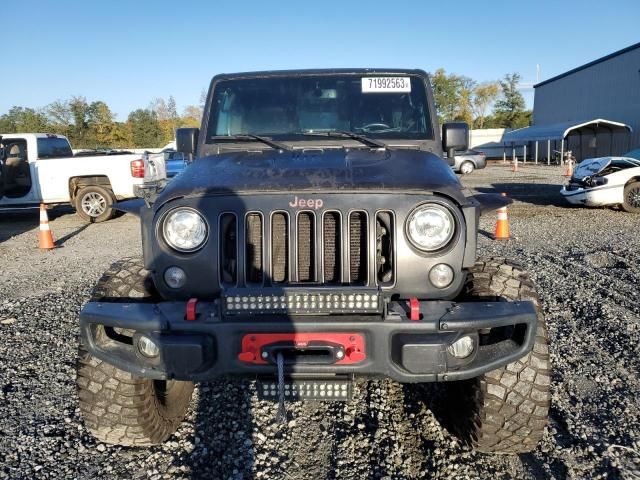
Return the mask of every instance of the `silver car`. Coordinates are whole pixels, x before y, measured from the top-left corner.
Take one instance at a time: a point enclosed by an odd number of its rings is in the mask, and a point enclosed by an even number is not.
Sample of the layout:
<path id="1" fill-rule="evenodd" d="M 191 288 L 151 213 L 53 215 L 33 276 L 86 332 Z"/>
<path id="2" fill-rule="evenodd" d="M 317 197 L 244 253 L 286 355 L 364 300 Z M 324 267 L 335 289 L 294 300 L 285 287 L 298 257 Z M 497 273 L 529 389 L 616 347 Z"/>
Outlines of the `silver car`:
<path id="1" fill-rule="evenodd" d="M 480 151 L 474 150 L 465 150 L 467 151 L 456 152 L 454 158 L 455 162 L 452 168 L 456 173 L 466 174 L 470 174 L 476 169 L 483 169 L 486 165 L 486 154 Z"/>

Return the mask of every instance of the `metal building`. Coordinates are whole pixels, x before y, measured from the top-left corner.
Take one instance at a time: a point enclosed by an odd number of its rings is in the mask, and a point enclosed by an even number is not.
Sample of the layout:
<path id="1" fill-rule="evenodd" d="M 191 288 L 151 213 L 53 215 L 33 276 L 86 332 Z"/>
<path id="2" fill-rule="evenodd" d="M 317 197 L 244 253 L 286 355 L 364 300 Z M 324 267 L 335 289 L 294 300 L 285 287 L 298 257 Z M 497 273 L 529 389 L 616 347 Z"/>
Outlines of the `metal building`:
<path id="1" fill-rule="evenodd" d="M 551 148 L 564 151 L 571 150 L 578 160 L 598 156 L 621 154 L 632 148 L 640 147 L 640 42 L 633 45 L 544 81 L 535 85 L 533 125 L 525 129 L 516 130 L 505 134 L 505 145 L 520 146 L 528 145 L 531 153 L 532 142 L 538 142 L 540 150 L 548 150 L 547 142 L 553 142 Z"/>

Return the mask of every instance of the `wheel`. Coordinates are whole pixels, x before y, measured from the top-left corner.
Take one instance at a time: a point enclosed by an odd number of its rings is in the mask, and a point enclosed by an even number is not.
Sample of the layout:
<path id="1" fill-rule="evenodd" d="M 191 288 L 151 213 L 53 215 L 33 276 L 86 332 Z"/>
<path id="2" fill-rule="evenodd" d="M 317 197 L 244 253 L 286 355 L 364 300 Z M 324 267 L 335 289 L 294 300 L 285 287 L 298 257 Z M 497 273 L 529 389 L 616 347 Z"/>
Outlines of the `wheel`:
<path id="1" fill-rule="evenodd" d="M 475 168 L 474 163 L 470 161 L 467 161 L 463 162 L 460 168 L 461 175 L 462 174 L 469 174 L 473 172 Z"/>
<path id="2" fill-rule="evenodd" d="M 149 380 L 119 369 L 90 355 L 80 341 L 77 365 L 77 389 L 80 407 L 86 428 L 101 442 L 127 446 L 137 445 L 144 446 L 162 443 L 175 432 L 185 416 L 189 406 L 194 386 L 192 382 Z M 115 264 L 103 276 L 94 290 L 92 301 L 113 302 L 121 301 L 144 302 L 157 301 L 157 296 L 147 273 L 139 259 L 127 259 Z"/>
<path id="3" fill-rule="evenodd" d="M 630 183 L 625 186 L 623 195 L 624 199 L 622 207 L 626 212 L 635 213 L 640 213 L 640 182 L 635 181 Z"/>
<path id="4" fill-rule="evenodd" d="M 114 213 L 112 206 L 114 202 L 113 193 L 101 186 L 93 185 L 81 188 L 77 193 L 75 200 L 75 208 L 78 215 L 84 220 L 91 223 L 98 223 L 108 220 L 113 217 Z"/>
<path id="5" fill-rule="evenodd" d="M 474 379 L 446 384 L 447 405 L 453 412 L 452 416 L 457 418 L 454 430 L 468 444 L 478 451 L 489 453 L 521 453 L 533 451 L 543 435 L 547 423 L 551 396 L 550 389 L 550 365 L 547 330 L 534 285 L 520 266 L 499 257 L 477 262 L 469 272 L 463 295 L 465 301 L 507 301 L 530 300 L 535 304 L 538 320 L 535 342 L 532 351 L 522 358 L 501 368 L 494 370 Z"/>

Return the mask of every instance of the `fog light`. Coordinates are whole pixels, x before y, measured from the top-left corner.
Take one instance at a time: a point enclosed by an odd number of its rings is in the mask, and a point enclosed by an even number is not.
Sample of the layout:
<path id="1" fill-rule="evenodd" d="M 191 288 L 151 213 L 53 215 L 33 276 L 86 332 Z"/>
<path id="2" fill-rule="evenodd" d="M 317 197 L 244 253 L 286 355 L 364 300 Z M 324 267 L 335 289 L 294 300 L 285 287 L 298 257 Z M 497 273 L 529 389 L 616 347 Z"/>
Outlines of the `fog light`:
<path id="1" fill-rule="evenodd" d="M 430 270 L 429 275 L 429 279 L 432 284 L 437 288 L 445 288 L 449 286 L 452 282 L 454 277 L 454 273 L 452 268 L 448 265 L 444 264 L 437 264 Z"/>
<path id="2" fill-rule="evenodd" d="M 186 276 L 185 272 L 180 267 L 173 266 L 166 269 L 164 275 L 164 279 L 166 283 L 170 288 L 177 289 L 182 287 L 186 282 Z"/>
<path id="3" fill-rule="evenodd" d="M 160 352 L 159 348 L 155 342 L 149 338 L 145 336 L 140 336 L 137 343 L 138 349 L 143 356 L 150 358 L 154 358 L 158 356 Z"/>
<path id="4" fill-rule="evenodd" d="M 467 358 L 469 356 L 473 353 L 475 346 L 475 342 L 473 338 L 469 336 L 463 336 L 457 340 L 446 349 L 450 354 L 456 358 L 461 359 Z"/>

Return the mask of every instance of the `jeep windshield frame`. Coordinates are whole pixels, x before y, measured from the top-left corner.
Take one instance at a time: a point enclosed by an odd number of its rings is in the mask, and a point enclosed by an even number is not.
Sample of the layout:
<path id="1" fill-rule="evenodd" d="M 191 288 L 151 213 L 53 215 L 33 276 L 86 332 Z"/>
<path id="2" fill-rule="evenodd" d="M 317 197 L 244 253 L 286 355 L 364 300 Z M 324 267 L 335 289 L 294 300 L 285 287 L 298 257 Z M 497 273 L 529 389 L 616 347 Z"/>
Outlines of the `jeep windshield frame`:
<path id="1" fill-rule="evenodd" d="M 321 71 L 261 72 L 250 74 L 221 75 L 214 78 L 210 88 L 202 128 L 205 133 L 200 139 L 201 154 L 214 153 L 210 147 L 231 147 L 233 137 L 255 135 L 290 144 L 335 144 L 342 147 L 346 142 L 366 147 L 365 143 L 356 141 L 357 136 L 390 146 L 397 144 L 422 147 L 429 143 L 429 151 L 439 144 L 439 132 L 435 126 L 435 111 L 426 73 L 420 71 L 386 70 L 333 70 Z M 364 84 L 374 78 L 385 78 L 384 82 L 392 86 L 372 91 L 366 91 Z M 400 87 L 396 86 L 393 79 L 398 79 Z"/>

